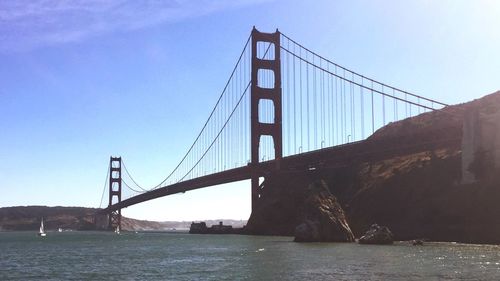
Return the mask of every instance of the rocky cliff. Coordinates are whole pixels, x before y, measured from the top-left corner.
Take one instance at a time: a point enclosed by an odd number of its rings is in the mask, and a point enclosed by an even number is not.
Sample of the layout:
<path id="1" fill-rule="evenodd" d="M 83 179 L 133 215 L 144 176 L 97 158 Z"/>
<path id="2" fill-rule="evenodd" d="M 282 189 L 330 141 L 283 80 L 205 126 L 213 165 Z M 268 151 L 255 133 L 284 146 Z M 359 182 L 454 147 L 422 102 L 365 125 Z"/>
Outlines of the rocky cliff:
<path id="1" fill-rule="evenodd" d="M 346 221 L 344 212 L 324 181 L 305 176 L 301 173 L 276 173 L 266 178 L 262 196 L 258 207 L 254 210 L 244 231 L 249 234 L 282 235 L 295 235 L 297 241 L 301 242 L 324 241 L 352 242 L 354 237 Z"/>
<path id="2" fill-rule="evenodd" d="M 345 213 L 338 201 L 336 197 L 332 195 L 325 182 L 321 180 L 310 183 L 306 192 L 306 197 L 302 205 L 297 206 L 300 214 L 299 218 L 300 224 L 296 226 L 294 234 L 296 242 L 354 242 L 354 236 L 347 222 Z"/>
<path id="3" fill-rule="evenodd" d="M 261 202 L 249 219 L 248 230 L 256 234 L 292 235 L 302 215 L 299 206 L 303 205 L 307 197 L 305 193 L 311 183 L 320 180 L 324 181 L 332 194 L 337 197 L 347 216 L 347 221 L 356 237 L 360 237 L 373 223 L 388 226 L 392 231 L 396 240 L 406 240 L 424 238 L 437 241 L 455 241 L 475 243 L 500 243 L 500 128 L 500 91 L 469 103 L 447 107 L 443 110 L 426 113 L 387 125 L 368 138 L 360 147 L 376 146 L 377 154 L 333 167 L 319 167 L 313 171 L 307 170 L 290 172 L 284 171 L 272 173 L 265 178 Z M 469 112 L 476 112 L 473 129 L 463 126 Z M 472 173 L 472 181 L 463 181 L 464 173 Z M 472 150 L 472 157 L 463 157 L 464 150 Z M 473 131 L 464 135 L 464 130 Z"/>

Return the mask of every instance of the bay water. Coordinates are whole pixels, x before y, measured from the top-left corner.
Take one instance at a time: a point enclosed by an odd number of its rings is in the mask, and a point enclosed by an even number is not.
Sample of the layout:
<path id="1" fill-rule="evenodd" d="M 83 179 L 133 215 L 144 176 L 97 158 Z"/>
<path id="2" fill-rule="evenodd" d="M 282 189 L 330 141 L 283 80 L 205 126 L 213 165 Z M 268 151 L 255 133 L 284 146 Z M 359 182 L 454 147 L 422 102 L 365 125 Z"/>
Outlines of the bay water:
<path id="1" fill-rule="evenodd" d="M 123 232 L 119 235 L 109 232 L 48 232 L 47 237 L 39 237 L 33 232 L 0 232 L 0 280 L 500 280 L 500 245 L 476 245 L 452 243 L 426 243 L 422 246 L 413 246 L 407 242 L 397 242 L 393 245 L 361 245 L 354 243 L 294 243 L 290 237 L 231 235 L 193 235 L 185 233 L 171 233 Z"/>

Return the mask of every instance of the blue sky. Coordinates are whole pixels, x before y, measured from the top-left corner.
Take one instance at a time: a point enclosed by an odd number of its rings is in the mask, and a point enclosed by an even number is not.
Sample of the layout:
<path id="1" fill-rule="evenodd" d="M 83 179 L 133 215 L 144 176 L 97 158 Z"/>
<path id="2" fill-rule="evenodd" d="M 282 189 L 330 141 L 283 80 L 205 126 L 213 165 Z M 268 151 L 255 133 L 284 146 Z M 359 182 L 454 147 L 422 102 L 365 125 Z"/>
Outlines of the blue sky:
<path id="1" fill-rule="evenodd" d="M 500 51 L 500 4 L 496 1 L 274 1 L 270 0 L 174 1 L 94 1 L 59 1 L 0 1 L 0 191 L 0 206 L 29 205 L 98 206 L 110 155 L 121 155 L 136 180 L 147 186 L 160 182 L 180 159 L 202 126 L 223 87 L 252 27 L 271 32 L 278 28 L 284 33 L 335 62 L 391 85 L 450 104 L 465 102 L 499 90 Z M 186 220 L 223 218 L 246 219 L 250 212 L 250 185 L 245 182 L 210 188 L 155 200 L 125 209 L 123 214 L 137 218 L 155 220 Z"/>

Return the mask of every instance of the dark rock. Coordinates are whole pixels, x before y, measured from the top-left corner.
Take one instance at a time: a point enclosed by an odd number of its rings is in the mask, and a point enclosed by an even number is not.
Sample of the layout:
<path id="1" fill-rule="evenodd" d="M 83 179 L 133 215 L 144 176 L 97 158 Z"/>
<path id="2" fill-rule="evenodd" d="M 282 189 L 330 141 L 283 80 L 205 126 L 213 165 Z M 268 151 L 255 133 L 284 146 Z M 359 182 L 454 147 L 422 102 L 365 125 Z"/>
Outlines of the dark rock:
<path id="1" fill-rule="evenodd" d="M 416 246 L 420 246 L 423 245 L 423 240 L 419 239 L 415 239 L 417 240 L 413 240 L 411 241 L 412 245 Z"/>
<path id="2" fill-rule="evenodd" d="M 297 242 L 316 242 L 320 240 L 319 226 L 319 222 L 315 222 L 307 220 L 306 221 L 298 225 L 295 229 L 295 235 L 294 241 Z"/>
<path id="3" fill-rule="evenodd" d="M 316 174 L 312 173 L 305 175 L 301 173 L 286 173 L 274 172 L 265 178 L 264 182 L 261 186 L 261 194 L 257 206 L 253 208 L 251 216 L 244 230 L 245 234 L 295 236 L 295 241 L 308 241 L 349 242 L 354 241 L 354 236 L 351 231 L 343 211 L 337 199 L 331 193 L 325 182 L 317 178 Z"/>
<path id="4" fill-rule="evenodd" d="M 309 178 L 300 173 L 296 174 L 284 174 L 276 172 L 267 176 L 261 186 L 261 196 L 253 209 L 244 231 L 248 234 L 259 235 L 270 235 L 293 236 L 296 227 L 303 222 L 299 207 L 303 205 L 307 195 L 307 188 L 311 181 Z"/>
<path id="5" fill-rule="evenodd" d="M 369 230 L 360 238 L 358 242 L 361 244 L 392 244 L 394 240 L 394 237 L 392 233 L 388 228 L 384 226 L 380 226 L 376 224 L 372 224 Z"/>
<path id="6" fill-rule="evenodd" d="M 294 230 L 295 237 L 294 241 L 299 242 L 354 242 L 354 236 L 347 222 L 346 217 L 342 208 L 335 197 L 331 194 L 327 186 L 324 181 L 316 181 L 309 185 L 307 194 L 309 194 L 301 209 L 302 222 Z"/>

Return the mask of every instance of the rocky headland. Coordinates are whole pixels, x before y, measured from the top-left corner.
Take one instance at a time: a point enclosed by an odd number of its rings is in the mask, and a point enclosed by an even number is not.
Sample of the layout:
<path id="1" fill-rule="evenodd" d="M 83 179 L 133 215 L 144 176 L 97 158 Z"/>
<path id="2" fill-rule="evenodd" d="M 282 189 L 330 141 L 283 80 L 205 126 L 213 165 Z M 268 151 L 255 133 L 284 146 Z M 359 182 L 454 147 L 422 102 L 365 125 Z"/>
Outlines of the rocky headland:
<path id="1" fill-rule="evenodd" d="M 275 235 L 296 235 L 298 230 L 305 241 L 311 240 L 318 241 L 351 241 L 349 232 L 359 239 L 374 223 L 385 226 L 391 230 L 395 240 L 424 239 L 434 241 L 453 241 L 471 243 L 500 243 L 500 91 L 471 102 L 447 107 L 441 110 L 421 114 L 398 122 L 390 123 L 376 132 L 364 142 L 349 147 L 351 156 L 340 165 L 318 165 L 312 169 L 289 171 L 274 171 L 265 177 L 258 205 L 251 215 L 245 231 L 250 234 Z M 364 152 L 369 150 L 377 152 L 369 154 Z M 324 190 L 310 186 L 322 186 Z"/>

